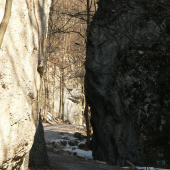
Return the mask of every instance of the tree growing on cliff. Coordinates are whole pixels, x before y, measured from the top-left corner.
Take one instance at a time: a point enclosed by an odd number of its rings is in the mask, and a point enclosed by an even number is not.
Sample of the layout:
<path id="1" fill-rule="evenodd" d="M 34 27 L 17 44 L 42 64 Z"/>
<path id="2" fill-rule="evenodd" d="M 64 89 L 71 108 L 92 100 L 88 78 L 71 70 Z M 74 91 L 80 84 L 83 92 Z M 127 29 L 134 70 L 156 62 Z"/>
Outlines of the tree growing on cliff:
<path id="1" fill-rule="evenodd" d="M 4 15 L 2 21 L 0 25 L 0 49 L 2 44 L 2 43 L 4 35 L 5 35 L 6 29 L 11 15 L 12 1 L 13 0 L 6 0 L 5 10 Z"/>

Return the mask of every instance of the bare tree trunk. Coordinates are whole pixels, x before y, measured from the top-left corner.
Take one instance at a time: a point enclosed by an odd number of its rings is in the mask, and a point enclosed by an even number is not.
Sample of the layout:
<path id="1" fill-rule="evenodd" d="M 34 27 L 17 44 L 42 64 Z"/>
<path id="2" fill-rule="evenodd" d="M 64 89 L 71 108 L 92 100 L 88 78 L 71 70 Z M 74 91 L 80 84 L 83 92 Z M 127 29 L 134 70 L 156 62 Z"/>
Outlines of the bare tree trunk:
<path id="1" fill-rule="evenodd" d="M 53 112 L 53 116 L 56 117 L 56 113 L 54 111 L 54 107 L 55 99 L 54 95 L 55 97 L 55 86 L 56 86 L 55 82 L 56 70 L 56 65 L 54 63 L 54 67 L 53 80 L 53 104 L 52 108 Z"/>
<path id="2" fill-rule="evenodd" d="M 60 72 L 61 72 L 60 79 L 60 108 L 59 109 L 60 117 L 64 122 L 64 63 L 63 59 L 64 61 L 63 57 L 64 58 L 62 55 L 62 60 Z"/>
<path id="3" fill-rule="evenodd" d="M 48 94 L 49 96 L 48 91 L 49 91 L 48 88 L 48 63 L 46 60 L 45 64 L 46 70 L 44 77 L 45 76 L 44 80 L 45 94 L 44 110 L 44 119 L 46 123 L 47 118 L 48 106 L 49 102 L 48 104 L 49 100 L 48 102 Z M 48 61 L 48 58 L 47 59 Z"/>
<path id="4" fill-rule="evenodd" d="M 48 86 L 47 77 L 44 82 L 45 88 L 45 97 L 44 108 L 45 106 L 44 111 L 44 117 L 45 123 L 47 119 L 48 105 Z"/>
<path id="5" fill-rule="evenodd" d="M 86 121 L 87 137 L 87 141 L 88 147 L 90 144 L 90 138 L 89 129 L 89 125 L 88 112 L 88 105 L 86 101 L 86 104 L 84 114 Z"/>
<path id="6" fill-rule="evenodd" d="M 62 108 L 62 73 L 60 76 L 60 97 L 59 110 L 59 116 L 60 120 L 62 116 L 61 108 L 62 110 L 61 106 Z M 60 74 L 62 72 L 60 68 Z"/>
<path id="7" fill-rule="evenodd" d="M 90 14 L 89 4 L 89 0 L 87 0 L 87 34 L 88 32 L 89 26 Z"/>
<path id="8" fill-rule="evenodd" d="M 49 105 L 48 106 L 49 110 L 48 110 L 52 115 L 54 118 L 54 106 L 53 108 L 54 104 L 54 69 L 55 65 L 54 67 L 55 64 L 54 63 L 50 63 L 51 65 L 50 64 L 48 68 L 49 72 L 48 77 L 49 78 L 48 82 L 49 86 L 49 98 L 48 102 L 49 100 Z M 50 69 L 51 67 L 51 71 Z"/>
<path id="9" fill-rule="evenodd" d="M 84 102 L 86 102 L 84 114 L 86 121 L 87 136 L 87 144 L 90 145 L 90 141 L 89 126 L 88 111 L 88 105 L 87 101 Z M 87 34 L 88 36 L 89 24 L 89 20 L 90 14 L 89 16 L 90 12 L 89 9 L 90 11 L 89 6 L 89 0 L 87 0 Z M 86 57 L 87 55 L 87 50 L 88 42 L 86 39 Z"/>
<path id="10" fill-rule="evenodd" d="M 90 140 L 89 127 L 88 112 L 88 104 L 86 100 L 85 103 L 86 101 L 84 115 L 86 120 L 86 124 L 87 136 L 87 143 L 89 147 L 90 144 Z M 89 0 L 87 0 L 87 34 L 88 36 L 89 26 L 89 12 L 90 14 L 89 7 Z M 88 45 L 87 38 L 86 40 L 86 57 L 87 55 L 87 49 Z"/>
<path id="11" fill-rule="evenodd" d="M 62 92 L 62 103 L 61 101 L 62 107 L 61 106 L 62 109 L 62 119 L 64 122 L 64 68 L 63 57 L 62 59 L 62 85 L 61 83 L 62 87 L 62 90 L 61 88 Z"/>
<path id="12" fill-rule="evenodd" d="M 7 26 L 11 15 L 12 1 L 13 0 L 6 0 L 5 12 L 1 23 L 0 26 L 0 47 L 1 49 L 1 45 L 3 40 L 4 35 L 6 31 Z"/>

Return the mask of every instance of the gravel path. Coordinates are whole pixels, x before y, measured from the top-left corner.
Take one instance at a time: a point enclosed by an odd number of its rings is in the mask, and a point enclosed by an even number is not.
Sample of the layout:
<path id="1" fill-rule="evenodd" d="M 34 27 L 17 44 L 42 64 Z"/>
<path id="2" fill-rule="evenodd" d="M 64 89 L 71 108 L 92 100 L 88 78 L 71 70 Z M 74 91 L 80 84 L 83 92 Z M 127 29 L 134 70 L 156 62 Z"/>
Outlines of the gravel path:
<path id="1" fill-rule="evenodd" d="M 115 167 L 114 167 L 110 165 L 99 163 L 94 160 L 87 160 L 80 158 L 77 157 L 73 155 L 69 155 L 66 153 L 58 154 L 50 152 L 48 152 L 49 157 L 51 166 L 54 167 L 50 170 L 56 170 L 54 169 L 63 170 L 120 170 L 123 168 Z"/>

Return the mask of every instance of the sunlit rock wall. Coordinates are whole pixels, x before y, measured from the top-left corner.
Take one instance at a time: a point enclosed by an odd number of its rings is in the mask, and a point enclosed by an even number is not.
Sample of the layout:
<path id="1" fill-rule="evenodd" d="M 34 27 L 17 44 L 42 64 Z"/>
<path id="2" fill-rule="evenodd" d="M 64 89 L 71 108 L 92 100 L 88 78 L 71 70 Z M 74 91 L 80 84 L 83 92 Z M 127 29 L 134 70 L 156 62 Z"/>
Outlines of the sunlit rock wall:
<path id="1" fill-rule="evenodd" d="M 64 95 L 64 121 L 66 121 L 72 124 L 75 124 L 80 125 L 84 124 L 83 119 L 84 108 L 83 103 L 84 95 L 82 91 L 82 84 L 76 79 L 65 80 Z M 57 117 L 60 117 L 60 99 L 61 101 L 60 94 L 60 85 L 61 85 L 59 80 L 56 76 L 55 80 L 55 84 L 54 101 L 54 112 Z M 58 74 L 60 73 L 57 68 Z"/>
<path id="2" fill-rule="evenodd" d="M 12 6 L 12 12 L 0 51 L 0 106 L 1 110 L 0 115 L 0 169 L 27 169 L 28 153 L 33 143 L 36 128 L 38 121 L 37 103 L 38 97 L 37 93 L 40 87 L 40 75 L 37 71 L 38 67 L 39 69 L 43 66 L 44 52 L 44 44 L 46 36 L 49 10 L 50 4 L 50 0 L 14 0 Z M 0 0 L 0 23 L 3 17 L 5 6 L 5 0 Z"/>
<path id="3" fill-rule="evenodd" d="M 128 160 L 135 165 L 146 166 L 165 167 L 170 168 L 170 140 L 169 136 L 170 122 L 170 100 L 169 96 L 170 92 L 170 71 L 169 67 L 170 63 L 170 21 L 169 17 L 170 1 L 168 0 L 159 1 L 157 0 L 144 2 L 142 1 L 123 1 L 101 0 L 98 2 L 99 6 L 89 29 L 88 40 L 88 45 L 86 61 L 86 69 L 85 88 L 87 100 L 91 108 L 91 121 L 93 128 L 93 153 L 94 159 L 98 159 L 116 165 L 124 166 L 129 165 L 127 161 Z"/>

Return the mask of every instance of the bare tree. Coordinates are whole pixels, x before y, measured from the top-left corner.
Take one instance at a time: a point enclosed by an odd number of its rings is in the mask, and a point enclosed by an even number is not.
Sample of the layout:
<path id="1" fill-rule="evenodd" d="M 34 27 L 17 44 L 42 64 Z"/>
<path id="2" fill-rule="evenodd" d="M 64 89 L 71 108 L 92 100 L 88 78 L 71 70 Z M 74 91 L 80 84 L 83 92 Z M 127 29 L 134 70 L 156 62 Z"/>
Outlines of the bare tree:
<path id="1" fill-rule="evenodd" d="M 81 114 L 83 113 L 82 111 L 85 110 L 85 105 L 84 90 L 81 91 L 82 98 L 78 98 L 70 91 L 70 87 L 68 87 L 69 82 L 73 81 L 72 85 L 80 85 L 83 90 L 84 88 L 85 63 L 86 51 L 86 46 L 87 28 L 91 21 L 96 8 L 96 0 L 89 0 L 87 5 L 87 0 L 83 0 L 79 1 L 75 0 L 67 0 L 63 2 L 62 0 L 53 0 L 51 7 L 49 23 L 49 28 L 46 51 L 47 65 L 45 69 L 46 74 L 46 70 L 48 73 L 48 81 L 46 81 L 45 75 L 44 73 L 44 83 L 45 81 L 48 82 L 48 95 L 49 98 L 45 101 L 50 100 L 49 106 L 44 110 L 49 111 L 55 115 L 55 116 L 60 118 L 64 120 L 64 112 L 66 112 L 65 105 L 66 101 L 65 94 L 69 94 L 72 96 L 68 99 L 74 102 L 78 102 L 78 104 L 82 103 L 82 109 Z M 57 101 L 58 109 L 58 113 L 54 113 L 51 109 L 51 104 L 54 110 L 54 95 L 55 91 L 60 91 L 60 93 L 57 92 L 59 97 L 59 104 Z M 54 79 L 60 82 L 60 85 L 58 86 Z M 51 73 L 47 71 L 50 66 Z M 49 90 L 52 85 L 54 90 Z M 54 74 L 55 78 L 52 78 L 52 74 Z M 53 66 L 53 65 L 55 65 L 55 70 Z M 47 84 L 43 84 L 47 86 L 47 85 Z M 76 88 L 77 86 L 73 87 Z"/>
<path id="2" fill-rule="evenodd" d="M 72 79 L 76 81 L 82 81 L 85 73 L 84 65 L 85 59 L 85 51 L 86 29 L 86 22 L 85 16 L 86 8 L 85 4 L 81 4 L 84 0 L 82 2 L 78 2 L 74 0 L 68 0 L 63 3 L 62 1 L 58 0 L 54 0 L 51 9 L 51 15 L 49 23 L 48 45 L 47 46 L 48 63 L 53 62 L 59 71 L 56 75 L 60 82 L 60 93 L 59 116 L 60 118 L 64 119 L 64 94 L 68 88 L 66 87 L 67 81 Z"/>

